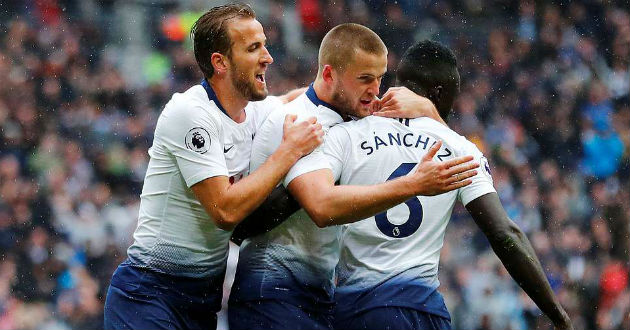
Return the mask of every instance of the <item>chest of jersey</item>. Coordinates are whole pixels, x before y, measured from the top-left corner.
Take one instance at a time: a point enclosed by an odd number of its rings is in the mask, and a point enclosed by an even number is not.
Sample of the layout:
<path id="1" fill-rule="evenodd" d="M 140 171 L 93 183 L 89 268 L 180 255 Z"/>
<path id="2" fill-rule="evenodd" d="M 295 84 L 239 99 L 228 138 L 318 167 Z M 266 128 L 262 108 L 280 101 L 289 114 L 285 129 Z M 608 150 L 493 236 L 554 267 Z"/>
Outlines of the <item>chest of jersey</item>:
<path id="1" fill-rule="evenodd" d="M 223 121 L 222 147 L 231 184 L 237 182 L 241 179 L 249 174 L 249 166 L 253 140 L 255 133 L 255 126 L 252 120 L 247 120 L 243 123 L 239 124 L 233 122 L 228 118 L 224 118 Z"/>

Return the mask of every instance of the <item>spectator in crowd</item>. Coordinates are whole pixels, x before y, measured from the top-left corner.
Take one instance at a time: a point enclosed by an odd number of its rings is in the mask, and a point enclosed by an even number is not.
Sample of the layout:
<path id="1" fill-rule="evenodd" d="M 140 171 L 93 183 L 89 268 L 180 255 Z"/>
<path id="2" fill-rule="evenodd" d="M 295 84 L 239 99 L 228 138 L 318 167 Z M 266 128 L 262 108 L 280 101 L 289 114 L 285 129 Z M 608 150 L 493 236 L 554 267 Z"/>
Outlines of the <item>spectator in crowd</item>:
<path id="1" fill-rule="evenodd" d="M 624 1 L 543 2 L 527 0 L 491 1 L 438 1 L 434 2 L 351 0 L 343 1 L 309 0 L 290 2 L 267 0 L 260 21 L 270 28 L 268 38 L 276 63 L 268 72 L 271 95 L 306 82 L 316 72 L 316 48 L 329 27 L 345 21 L 362 23 L 380 33 L 390 50 L 389 59 L 394 68 L 402 50 L 415 39 L 431 38 L 449 45 L 459 58 L 462 87 L 450 126 L 475 142 L 489 158 L 496 187 L 508 213 L 528 235 L 558 296 L 578 329 L 630 329 L 630 302 L 628 249 L 630 218 L 630 11 Z M 0 329 L 101 328 L 104 296 L 112 270 L 123 260 L 137 221 L 138 200 L 157 116 L 170 95 L 200 81 L 189 42 L 168 40 L 162 33 L 162 18 L 201 9 L 173 1 L 149 8 L 148 2 L 138 2 L 139 13 L 148 13 L 145 25 L 150 51 L 136 68 L 122 67 L 127 55 L 118 46 L 130 31 L 116 28 L 127 2 L 62 0 L 42 1 L 18 0 L 3 4 L 0 40 L 0 165 Z M 454 210 L 441 259 L 440 279 L 446 303 L 452 312 L 453 328 L 530 329 L 545 325 L 545 318 L 509 278 L 463 208 Z M 393 83 L 391 71 L 383 80 L 383 91 Z"/>

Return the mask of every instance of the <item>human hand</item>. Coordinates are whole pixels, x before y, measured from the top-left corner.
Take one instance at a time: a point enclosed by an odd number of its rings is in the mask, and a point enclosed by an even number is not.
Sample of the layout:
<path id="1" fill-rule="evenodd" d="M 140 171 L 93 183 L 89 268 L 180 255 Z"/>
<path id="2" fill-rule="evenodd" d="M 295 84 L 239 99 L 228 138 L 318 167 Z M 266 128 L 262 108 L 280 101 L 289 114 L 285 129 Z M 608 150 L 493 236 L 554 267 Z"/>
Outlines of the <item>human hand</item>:
<path id="1" fill-rule="evenodd" d="M 433 196 L 464 187 L 472 183 L 471 177 L 475 176 L 477 172 L 475 168 L 479 167 L 478 163 L 472 162 L 473 156 L 465 156 L 452 159 L 444 162 L 433 160 L 433 159 L 442 145 L 440 140 L 431 147 L 429 151 L 423 158 L 413 175 L 410 176 L 416 189 L 416 195 Z"/>
<path id="2" fill-rule="evenodd" d="M 378 116 L 392 118 L 411 118 L 428 117 L 438 121 L 443 122 L 434 104 L 427 98 L 419 95 L 404 87 L 392 87 L 387 91 L 379 101 L 375 102 L 375 107 L 373 115 Z"/>
<path id="3" fill-rule="evenodd" d="M 313 117 L 299 123 L 295 123 L 297 116 L 292 114 L 286 114 L 283 126 L 283 136 L 282 143 L 299 158 L 310 153 L 322 143 L 324 134 L 321 124 L 317 123 L 317 119 Z"/>

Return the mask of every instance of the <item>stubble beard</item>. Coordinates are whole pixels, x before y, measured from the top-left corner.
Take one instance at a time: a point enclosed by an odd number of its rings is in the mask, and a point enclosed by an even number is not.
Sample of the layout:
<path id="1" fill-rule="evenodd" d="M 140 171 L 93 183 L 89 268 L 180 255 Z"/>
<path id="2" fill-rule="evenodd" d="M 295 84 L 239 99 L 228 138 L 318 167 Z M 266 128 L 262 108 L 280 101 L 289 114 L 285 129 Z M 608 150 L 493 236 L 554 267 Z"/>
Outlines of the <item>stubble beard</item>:
<path id="1" fill-rule="evenodd" d="M 352 102 L 346 95 L 343 91 L 343 87 L 338 85 L 333 92 L 332 97 L 332 105 L 335 106 L 340 115 L 345 116 L 351 116 L 358 117 L 355 110 L 354 111 L 354 106 Z"/>
<path id="2" fill-rule="evenodd" d="M 233 63 L 234 70 L 232 80 L 232 84 L 233 86 L 241 96 L 249 101 L 260 101 L 265 99 L 268 93 L 266 86 L 260 93 L 255 87 L 256 81 L 252 81 L 251 79 L 247 79 L 247 74 L 241 70 L 238 66 Z"/>

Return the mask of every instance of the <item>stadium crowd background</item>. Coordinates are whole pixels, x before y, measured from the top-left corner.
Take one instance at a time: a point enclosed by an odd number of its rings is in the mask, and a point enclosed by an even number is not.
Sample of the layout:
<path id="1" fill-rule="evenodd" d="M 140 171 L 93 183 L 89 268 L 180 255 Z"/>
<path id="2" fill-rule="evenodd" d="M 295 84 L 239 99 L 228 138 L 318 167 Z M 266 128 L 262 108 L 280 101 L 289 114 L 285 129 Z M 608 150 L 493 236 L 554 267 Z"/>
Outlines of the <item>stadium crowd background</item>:
<path id="1" fill-rule="evenodd" d="M 478 144 L 490 160 L 494 182 L 509 215 L 529 235 L 553 288 L 567 309 L 577 329 L 630 329 L 629 251 L 630 203 L 630 15 L 627 1 L 585 1 L 564 2 L 489 0 L 447 1 L 307 0 L 288 2 L 266 0 L 254 2 L 275 60 L 267 74 L 271 92 L 277 94 L 308 83 L 314 78 L 317 46 L 327 29 L 349 20 L 372 27 L 389 46 L 389 72 L 383 82 L 382 91 L 393 84 L 393 72 L 402 51 L 418 38 L 432 38 L 453 47 L 457 56 L 463 84 L 449 126 Z M 0 329 L 95 329 L 101 327 L 104 296 L 112 271 L 125 258 L 137 217 L 139 199 L 156 117 L 173 92 L 183 91 L 200 80 L 186 31 L 193 21 L 216 2 L 145 1 L 14 0 L 0 3 L 0 238 Z M 548 322 L 504 270 L 464 208 L 457 207 L 453 216 L 441 258 L 440 281 L 456 329 L 549 329 Z"/>

